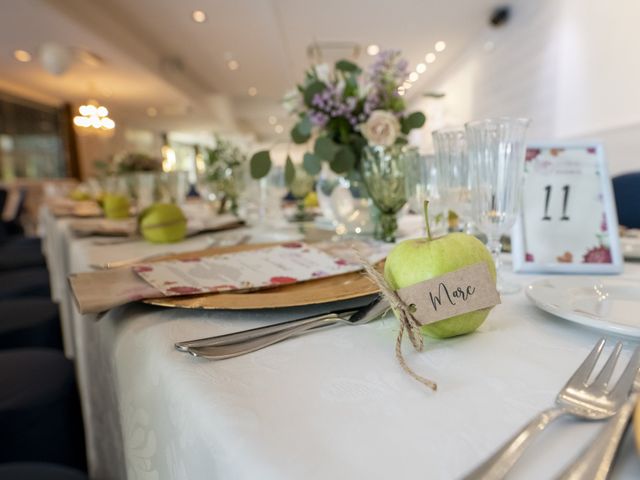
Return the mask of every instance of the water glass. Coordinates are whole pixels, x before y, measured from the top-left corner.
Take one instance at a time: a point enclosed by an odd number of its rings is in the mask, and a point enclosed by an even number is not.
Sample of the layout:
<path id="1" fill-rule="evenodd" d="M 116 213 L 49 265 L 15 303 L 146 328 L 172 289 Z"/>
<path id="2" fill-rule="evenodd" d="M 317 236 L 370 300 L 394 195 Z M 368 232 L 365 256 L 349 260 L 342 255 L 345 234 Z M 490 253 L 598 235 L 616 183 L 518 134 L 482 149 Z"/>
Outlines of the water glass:
<path id="1" fill-rule="evenodd" d="M 405 204 L 407 200 L 407 194 L 405 182 L 407 171 L 408 158 L 418 155 L 416 149 L 394 145 L 389 147 L 369 146 L 364 148 L 361 169 L 362 175 L 371 199 L 379 211 L 379 222 L 376 226 L 373 237 L 386 242 L 394 242 L 397 228 L 396 214 Z"/>
<path id="2" fill-rule="evenodd" d="M 405 183 L 407 194 L 408 203 L 411 211 L 422 216 L 424 205 L 424 200 L 429 201 L 429 209 L 428 209 L 430 228 L 433 235 L 438 236 L 446 234 L 448 223 L 444 210 L 443 203 L 439 187 L 438 171 L 434 155 L 414 155 L 406 158 L 407 166 L 406 164 L 407 174 L 405 177 Z M 423 237 L 427 235 L 426 224 L 421 221 Z"/>
<path id="3" fill-rule="evenodd" d="M 435 149 L 437 167 L 439 174 L 439 187 L 443 197 L 443 202 L 447 209 L 454 212 L 458 216 L 460 224 L 467 233 L 471 233 L 472 225 L 470 221 L 471 209 L 471 190 L 469 160 L 467 154 L 467 144 L 464 128 L 449 128 L 435 131 L 432 135 Z"/>
<path id="4" fill-rule="evenodd" d="M 523 175 L 525 159 L 525 135 L 530 120 L 518 118 L 498 118 L 469 122 L 466 126 L 466 135 L 469 148 L 469 155 L 471 171 L 471 186 L 472 216 L 477 226 L 488 238 L 488 246 L 494 258 L 498 277 L 498 290 L 502 293 L 513 293 L 519 290 L 518 285 L 503 283 L 500 273 L 501 236 L 508 233 L 514 224 L 520 209 L 523 183 Z"/>
<path id="5" fill-rule="evenodd" d="M 180 205 L 184 204 L 189 190 L 189 185 L 188 172 L 184 171 L 174 171 L 170 172 L 165 172 L 163 175 L 164 190 L 163 195 L 163 201 Z"/>
<path id="6" fill-rule="evenodd" d="M 157 174 L 150 172 L 139 172 L 135 174 L 136 199 L 138 212 L 140 212 L 154 203 L 156 196 L 156 182 Z"/>

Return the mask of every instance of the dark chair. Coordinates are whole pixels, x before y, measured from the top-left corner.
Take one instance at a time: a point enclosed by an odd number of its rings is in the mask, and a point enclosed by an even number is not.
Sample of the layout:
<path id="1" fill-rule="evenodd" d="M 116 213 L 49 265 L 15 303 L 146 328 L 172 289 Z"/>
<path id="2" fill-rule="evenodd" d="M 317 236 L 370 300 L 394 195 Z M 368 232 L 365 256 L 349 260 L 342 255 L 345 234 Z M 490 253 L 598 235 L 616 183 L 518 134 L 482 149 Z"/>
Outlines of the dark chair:
<path id="1" fill-rule="evenodd" d="M 61 352 L 50 349 L 30 349 L 0 350 L 0 423 L 3 432 L 0 438 L 0 463 L 13 462 L 50 462 L 85 469 L 84 443 L 81 414 L 74 376 L 73 364 Z"/>
<path id="2" fill-rule="evenodd" d="M 46 268 L 38 267 L 30 268 L 0 272 L 0 299 L 9 299 L 28 296 L 50 297 L 49 275 Z"/>
<path id="3" fill-rule="evenodd" d="M 640 172 L 634 172 L 621 175 L 614 177 L 612 181 L 618 216 L 619 224 L 631 228 L 640 228 Z"/>
<path id="4" fill-rule="evenodd" d="M 6 233 L 10 235 L 24 235 L 24 230 L 21 223 L 21 217 L 23 213 L 27 194 L 26 189 L 22 188 L 18 190 L 18 198 L 16 207 L 12 217 L 8 220 L 3 222 Z"/>
<path id="5" fill-rule="evenodd" d="M 0 350 L 12 348 L 31 347 L 45 347 L 62 349 L 61 327 L 59 319 L 58 306 L 49 299 L 44 297 L 28 297 L 24 298 L 0 300 Z"/>
<path id="6" fill-rule="evenodd" d="M 77 470 L 62 466 L 48 463 L 9 463 L 0 465 L 0 480 L 88 480 L 88 476 Z"/>
<path id="7" fill-rule="evenodd" d="M 46 260 L 42 252 L 42 246 L 39 238 L 29 237 L 18 237 L 14 236 L 7 239 L 4 243 L 0 243 L 0 272 L 10 270 L 33 267 L 42 267 L 46 266 Z"/>

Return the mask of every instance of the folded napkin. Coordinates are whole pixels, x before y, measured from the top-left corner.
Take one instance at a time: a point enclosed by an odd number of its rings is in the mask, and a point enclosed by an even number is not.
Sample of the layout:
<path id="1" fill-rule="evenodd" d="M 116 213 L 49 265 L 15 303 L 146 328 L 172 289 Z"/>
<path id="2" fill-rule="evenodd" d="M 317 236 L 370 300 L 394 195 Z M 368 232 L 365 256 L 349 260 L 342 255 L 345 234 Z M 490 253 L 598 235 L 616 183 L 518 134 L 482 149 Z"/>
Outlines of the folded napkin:
<path id="1" fill-rule="evenodd" d="M 218 248 L 178 255 L 171 259 L 139 264 L 130 267 L 71 275 L 69 279 L 80 313 L 98 313 L 129 302 L 150 298 L 208 293 L 240 291 L 245 292 L 333 276 L 356 271 L 362 269 L 357 251 L 372 263 L 383 260 L 391 247 L 386 243 L 357 241 L 359 242 L 329 242 L 310 245 L 297 242 L 266 246 L 244 246 L 244 251 L 233 251 L 234 247 L 227 249 Z"/>
<path id="2" fill-rule="evenodd" d="M 137 226 L 137 221 L 135 218 L 123 219 L 109 219 L 101 218 L 99 219 L 79 219 L 70 223 L 70 228 L 76 235 L 83 236 L 111 236 L 138 237 Z M 206 217 L 187 218 L 187 237 L 207 232 L 216 232 L 243 226 L 244 222 L 233 215 L 229 214 Z"/>
<path id="3" fill-rule="evenodd" d="M 58 197 L 47 199 L 46 204 L 48 208 L 54 216 L 59 217 L 69 216 L 76 217 L 99 217 L 103 215 L 103 212 L 99 205 L 94 200 L 76 201 L 68 198 Z"/>

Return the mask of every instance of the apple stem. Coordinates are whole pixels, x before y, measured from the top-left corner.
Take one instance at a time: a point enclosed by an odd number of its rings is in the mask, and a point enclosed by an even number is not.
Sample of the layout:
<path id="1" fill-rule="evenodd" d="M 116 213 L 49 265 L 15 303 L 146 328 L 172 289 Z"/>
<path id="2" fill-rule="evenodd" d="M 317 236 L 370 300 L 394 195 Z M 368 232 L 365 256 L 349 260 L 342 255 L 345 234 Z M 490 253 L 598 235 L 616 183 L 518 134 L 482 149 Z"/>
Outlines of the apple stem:
<path id="1" fill-rule="evenodd" d="M 428 240 L 432 240 L 432 237 L 430 228 L 430 224 L 428 215 L 428 211 L 429 201 L 425 199 L 424 204 L 424 214 L 426 229 L 427 236 Z"/>

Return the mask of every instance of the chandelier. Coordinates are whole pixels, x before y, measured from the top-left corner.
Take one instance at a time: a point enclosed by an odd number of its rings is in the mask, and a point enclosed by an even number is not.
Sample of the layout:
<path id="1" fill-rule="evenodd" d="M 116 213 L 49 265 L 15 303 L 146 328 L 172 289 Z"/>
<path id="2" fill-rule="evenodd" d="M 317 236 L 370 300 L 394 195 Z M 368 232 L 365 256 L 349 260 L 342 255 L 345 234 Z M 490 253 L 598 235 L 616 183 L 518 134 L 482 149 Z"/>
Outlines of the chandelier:
<path id="1" fill-rule="evenodd" d="M 110 118 L 108 109 L 94 101 L 91 101 L 84 105 L 79 106 L 79 114 L 74 117 L 73 121 L 76 126 L 86 128 L 91 128 L 99 130 L 111 130 L 115 128 L 115 122 Z"/>

